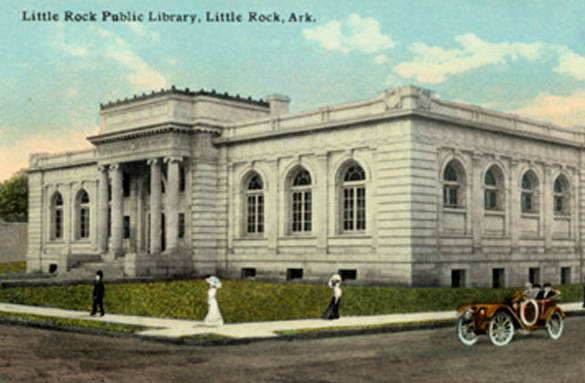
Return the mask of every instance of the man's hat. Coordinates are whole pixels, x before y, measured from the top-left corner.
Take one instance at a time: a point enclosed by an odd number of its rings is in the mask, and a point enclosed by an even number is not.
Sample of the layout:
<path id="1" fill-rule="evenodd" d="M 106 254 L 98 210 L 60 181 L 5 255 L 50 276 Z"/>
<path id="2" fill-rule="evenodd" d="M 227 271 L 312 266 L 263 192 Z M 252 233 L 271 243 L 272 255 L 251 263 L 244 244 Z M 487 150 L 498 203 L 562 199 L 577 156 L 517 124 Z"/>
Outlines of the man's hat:
<path id="1" fill-rule="evenodd" d="M 98 275 L 102 278 L 103 278 L 103 274 L 102 270 L 98 270 L 96 273 L 96 275 Z"/>

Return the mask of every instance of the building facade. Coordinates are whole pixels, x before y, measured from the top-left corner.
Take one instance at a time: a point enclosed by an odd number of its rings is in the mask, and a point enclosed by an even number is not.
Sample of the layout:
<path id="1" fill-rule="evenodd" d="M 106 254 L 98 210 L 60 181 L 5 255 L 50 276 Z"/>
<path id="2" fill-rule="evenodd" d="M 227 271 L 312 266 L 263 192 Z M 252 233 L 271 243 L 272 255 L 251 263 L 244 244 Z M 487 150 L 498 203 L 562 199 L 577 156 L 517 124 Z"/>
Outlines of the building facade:
<path id="1" fill-rule="evenodd" d="M 321 280 L 338 271 L 345 280 L 419 286 L 516 286 L 527 281 L 561 283 L 581 282 L 583 271 L 582 240 L 585 236 L 585 227 L 579 218 L 585 207 L 582 171 L 585 167 L 585 128 L 567 128 L 464 104 L 441 100 L 426 90 L 409 86 L 381 92 L 372 99 L 288 114 L 288 97 L 271 95 L 266 102 L 211 92 L 171 89 L 101 105 L 99 134 L 88 138 L 95 148 L 89 151 L 32 155 L 29 172 L 29 232 L 27 264 L 28 272 L 72 272 L 87 263 L 118 265 L 124 275 L 219 274 L 226 277 Z"/>

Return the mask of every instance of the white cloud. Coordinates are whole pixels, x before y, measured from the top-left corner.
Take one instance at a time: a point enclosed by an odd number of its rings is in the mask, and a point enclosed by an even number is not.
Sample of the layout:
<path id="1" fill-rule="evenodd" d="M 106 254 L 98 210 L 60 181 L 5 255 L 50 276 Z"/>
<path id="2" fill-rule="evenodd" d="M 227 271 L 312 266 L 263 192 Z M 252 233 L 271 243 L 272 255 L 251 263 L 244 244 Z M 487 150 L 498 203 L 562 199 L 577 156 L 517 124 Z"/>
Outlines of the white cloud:
<path id="1" fill-rule="evenodd" d="M 535 98 L 527 102 L 525 106 L 515 110 L 511 110 L 510 112 L 535 118 L 540 120 L 544 120 L 567 126 L 580 125 L 585 125 L 585 91 L 577 91 L 567 96 L 559 96 L 543 92 L 538 94 Z"/>
<path id="2" fill-rule="evenodd" d="M 154 32 L 151 32 L 146 28 L 144 26 L 141 22 L 131 22 L 126 24 L 133 32 L 139 36 L 144 37 L 150 38 L 153 42 L 157 42 L 159 41 L 159 37 L 158 33 Z"/>
<path id="3" fill-rule="evenodd" d="M 319 43 L 324 49 L 339 51 L 343 53 L 347 53 L 353 50 L 357 50 L 364 53 L 372 54 L 391 48 L 395 45 L 390 37 L 381 33 L 379 26 L 379 22 L 373 18 L 363 18 L 356 14 L 350 14 L 345 22 L 334 20 L 322 26 L 318 26 L 312 29 L 304 29 L 302 33 L 305 39 Z"/>
<path id="4" fill-rule="evenodd" d="M 456 36 L 455 40 L 462 48 L 446 50 L 440 47 L 430 46 L 423 43 L 415 43 L 411 45 L 410 50 L 414 55 L 413 61 L 400 63 L 393 68 L 394 72 L 404 78 L 413 78 L 424 83 L 440 83 L 445 81 L 448 76 L 458 74 L 490 64 L 502 64 L 510 60 L 521 58 L 529 60 L 535 60 L 540 56 L 542 49 L 542 44 L 536 43 L 532 44 L 518 43 L 492 43 L 484 41 L 473 34 Z"/>
<path id="5" fill-rule="evenodd" d="M 132 86 L 134 91 L 146 91 L 154 89 L 166 88 L 167 82 L 164 76 L 159 72 L 150 66 L 143 58 L 139 56 L 125 40 L 115 33 L 102 28 L 89 28 L 88 33 L 95 34 L 103 39 L 92 40 L 84 46 L 76 46 L 69 43 L 65 43 L 65 30 L 60 24 L 57 30 L 57 34 L 52 43 L 58 49 L 68 54 L 76 56 L 83 60 L 78 63 L 81 65 L 89 65 L 94 62 L 96 58 L 101 57 L 116 61 L 124 66 L 128 72 L 125 77 Z M 143 36 L 153 36 L 140 23 L 128 23 L 133 31 L 137 34 Z"/>
<path id="6" fill-rule="evenodd" d="M 559 47 L 559 65 L 552 69 L 555 73 L 566 74 L 578 80 L 585 80 L 585 57 L 579 55 L 575 53 L 569 49 L 565 47 Z"/>
<path id="7" fill-rule="evenodd" d="M 75 46 L 69 43 L 65 43 L 65 30 L 63 24 L 57 24 L 57 34 L 56 38 L 52 42 L 55 47 L 60 50 L 70 55 L 78 57 L 84 57 L 88 55 L 88 52 L 86 48 L 81 46 Z"/>
<path id="8" fill-rule="evenodd" d="M 136 90 L 160 89 L 165 87 L 167 82 L 163 75 L 154 69 L 132 50 L 130 46 L 122 38 L 115 36 L 107 47 L 103 51 L 103 55 L 120 63 L 126 67 L 130 72 L 127 76 L 129 82 L 134 86 Z"/>
<path id="9" fill-rule="evenodd" d="M 374 60 L 377 64 L 382 64 L 388 61 L 387 56 L 383 55 L 377 55 Z"/>

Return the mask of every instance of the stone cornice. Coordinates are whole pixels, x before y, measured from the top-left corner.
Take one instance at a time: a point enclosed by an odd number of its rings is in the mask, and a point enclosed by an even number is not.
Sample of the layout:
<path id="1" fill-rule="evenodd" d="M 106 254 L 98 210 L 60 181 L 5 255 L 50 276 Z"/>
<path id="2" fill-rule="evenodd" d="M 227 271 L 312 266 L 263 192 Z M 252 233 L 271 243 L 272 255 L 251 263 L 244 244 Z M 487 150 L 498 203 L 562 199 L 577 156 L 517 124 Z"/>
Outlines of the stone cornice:
<path id="1" fill-rule="evenodd" d="M 493 124 L 454 117 L 435 112 L 432 112 L 427 109 L 393 109 L 376 115 L 364 116 L 342 120 L 313 124 L 301 127 L 286 129 L 276 130 L 226 138 L 220 137 L 214 140 L 214 143 L 220 145 L 227 145 L 259 140 L 277 138 L 289 135 L 308 134 L 329 129 L 336 129 L 350 127 L 361 124 L 370 124 L 403 118 L 420 118 L 442 122 L 460 126 L 512 136 L 519 137 L 531 140 L 557 144 L 581 149 L 585 148 L 585 143 L 551 136 L 534 132 L 528 132 L 520 130 L 515 130 Z"/>
<path id="2" fill-rule="evenodd" d="M 173 122 L 167 122 L 121 131 L 86 137 L 92 144 L 97 145 L 110 142 L 130 140 L 137 138 L 162 134 L 171 133 L 191 134 L 200 133 L 210 133 L 216 135 L 221 135 L 222 126 L 215 124 L 203 122 L 197 122 L 193 124 L 188 124 Z"/>

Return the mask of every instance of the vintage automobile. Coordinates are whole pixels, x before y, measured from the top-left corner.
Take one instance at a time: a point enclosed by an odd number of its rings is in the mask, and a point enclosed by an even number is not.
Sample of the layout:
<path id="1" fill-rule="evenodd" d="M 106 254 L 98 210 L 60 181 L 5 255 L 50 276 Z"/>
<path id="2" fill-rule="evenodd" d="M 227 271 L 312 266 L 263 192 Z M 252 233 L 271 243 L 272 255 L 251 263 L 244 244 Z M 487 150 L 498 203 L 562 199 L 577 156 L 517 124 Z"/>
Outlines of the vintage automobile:
<path id="1" fill-rule="evenodd" d="M 560 293 L 545 299 L 528 299 L 523 293 L 517 292 L 513 297 L 501 303 L 466 304 L 457 308 L 457 333 L 461 342 L 468 346 L 474 345 L 477 341 L 480 334 L 488 334 L 490 341 L 497 346 L 507 345 L 512 339 L 516 329 L 531 330 L 546 329 L 550 337 L 555 340 L 559 338 L 563 331 L 565 314 L 557 304 L 558 297 Z"/>

